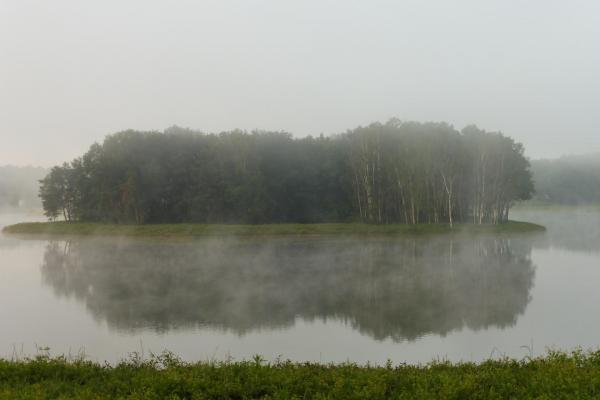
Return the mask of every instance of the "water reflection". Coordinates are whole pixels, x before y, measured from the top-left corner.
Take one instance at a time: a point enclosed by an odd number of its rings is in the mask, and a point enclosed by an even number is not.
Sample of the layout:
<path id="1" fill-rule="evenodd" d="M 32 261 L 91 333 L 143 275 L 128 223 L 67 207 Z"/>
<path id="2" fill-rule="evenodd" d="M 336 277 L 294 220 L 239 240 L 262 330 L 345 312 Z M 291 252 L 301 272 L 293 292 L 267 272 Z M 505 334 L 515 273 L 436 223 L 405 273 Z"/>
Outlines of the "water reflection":
<path id="1" fill-rule="evenodd" d="M 94 317 L 107 322 L 112 329 L 129 332 L 145 329 L 164 331 L 202 326 L 233 331 L 240 334 L 256 329 L 273 329 L 291 326 L 298 317 L 305 319 L 341 319 L 359 331 L 376 339 L 410 340 L 431 333 L 442 335 L 465 326 L 474 329 L 513 326 L 529 302 L 535 271 L 530 258 L 531 246 L 522 240 L 517 243 L 504 238 L 480 237 L 458 239 L 388 240 L 297 240 L 281 239 L 265 241 L 203 240 L 190 243 L 151 243 L 140 241 L 61 241 L 48 243 L 41 269 L 43 280 L 57 295 L 72 297 L 84 303 Z"/>

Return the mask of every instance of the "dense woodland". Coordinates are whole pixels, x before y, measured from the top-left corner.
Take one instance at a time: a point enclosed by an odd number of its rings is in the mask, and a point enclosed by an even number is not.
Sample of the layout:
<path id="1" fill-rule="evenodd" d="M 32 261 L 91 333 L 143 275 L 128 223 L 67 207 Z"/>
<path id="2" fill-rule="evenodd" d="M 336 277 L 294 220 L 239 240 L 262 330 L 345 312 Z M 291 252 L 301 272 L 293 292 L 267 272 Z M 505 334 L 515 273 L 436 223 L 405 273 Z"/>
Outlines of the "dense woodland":
<path id="1" fill-rule="evenodd" d="M 80 158 L 53 168 L 41 182 L 40 194 L 46 215 L 52 219 L 62 217 L 68 221 L 88 221 L 130 223 L 196 222 L 209 223 L 255 223 L 360 221 L 371 223 L 439 223 L 470 222 L 479 224 L 506 222 L 512 202 L 530 198 L 533 191 L 529 162 L 523 155 L 523 146 L 498 133 L 488 133 L 471 125 L 459 132 L 446 123 L 403 122 L 393 119 L 384 124 L 376 123 L 332 136 L 297 138 L 286 132 L 238 131 L 208 134 L 176 127 L 160 132 L 126 131 L 107 136 L 102 144 L 96 143 Z"/>
<path id="2" fill-rule="evenodd" d="M 534 178 L 536 190 L 535 199 L 542 202 L 573 205 L 600 204 L 600 154 L 590 154 L 592 155 L 569 156 L 551 160 L 545 159 L 532 161 L 531 166 Z"/>

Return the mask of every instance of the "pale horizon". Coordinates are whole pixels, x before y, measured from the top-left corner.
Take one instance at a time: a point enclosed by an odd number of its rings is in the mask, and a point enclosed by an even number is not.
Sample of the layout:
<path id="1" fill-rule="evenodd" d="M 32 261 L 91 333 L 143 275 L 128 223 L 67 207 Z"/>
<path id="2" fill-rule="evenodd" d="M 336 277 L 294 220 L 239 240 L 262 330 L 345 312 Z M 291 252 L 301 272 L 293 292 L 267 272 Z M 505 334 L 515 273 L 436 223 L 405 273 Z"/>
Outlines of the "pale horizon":
<path id="1" fill-rule="evenodd" d="M 524 144 L 527 157 L 534 159 L 600 152 L 600 138 L 595 117 L 600 98 L 600 54 L 597 50 L 600 33 L 600 3 L 589 1 L 562 2 L 554 1 L 435 2 L 431 1 L 365 2 L 304 1 L 299 3 L 226 1 L 176 2 L 144 1 L 83 3 L 72 0 L 46 1 L 0 1 L 0 140 L 0 164 L 52 166 L 82 155 L 93 142 L 101 142 L 106 135 L 128 129 L 161 131 L 173 124 L 210 133 L 238 129 L 284 130 L 298 136 L 340 133 L 355 127 L 395 117 L 405 120 L 447 122 L 459 130 L 472 123 L 488 131 L 499 131 Z"/>

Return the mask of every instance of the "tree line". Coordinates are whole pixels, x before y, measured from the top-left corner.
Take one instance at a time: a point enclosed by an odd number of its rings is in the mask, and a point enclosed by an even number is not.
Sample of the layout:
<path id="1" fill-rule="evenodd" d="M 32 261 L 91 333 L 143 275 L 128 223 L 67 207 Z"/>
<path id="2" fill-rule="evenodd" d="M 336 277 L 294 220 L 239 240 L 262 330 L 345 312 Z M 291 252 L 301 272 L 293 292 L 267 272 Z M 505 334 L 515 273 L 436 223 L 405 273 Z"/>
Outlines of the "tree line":
<path id="1" fill-rule="evenodd" d="M 531 164 L 536 190 L 534 200 L 547 203 L 574 205 L 600 204 L 600 154 L 591 154 L 589 155 L 567 156 L 556 159 L 548 159 L 534 160 Z"/>
<path id="2" fill-rule="evenodd" d="M 287 132 L 234 131 L 211 134 L 175 127 L 159 132 L 126 131 L 107 136 L 102 144 L 96 143 L 81 157 L 53 168 L 41 182 L 40 195 L 46 215 L 51 219 L 61 217 L 68 221 L 87 221 L 142 224 L 175 222 L 236 223 L 331 222 L 358 221 L 370 223 L 499 223 L 507 220 L 510 207 L 515 201 L 529 199 L 534 191 L 528 160 L 524 157 L 522 145 L 499 133 L 489 133 L 470 125 L 459 132 L 446 123 L 403 122 L 393 118 L 386 123 L 376 123 L 331 136 L 295 138 Z"/>

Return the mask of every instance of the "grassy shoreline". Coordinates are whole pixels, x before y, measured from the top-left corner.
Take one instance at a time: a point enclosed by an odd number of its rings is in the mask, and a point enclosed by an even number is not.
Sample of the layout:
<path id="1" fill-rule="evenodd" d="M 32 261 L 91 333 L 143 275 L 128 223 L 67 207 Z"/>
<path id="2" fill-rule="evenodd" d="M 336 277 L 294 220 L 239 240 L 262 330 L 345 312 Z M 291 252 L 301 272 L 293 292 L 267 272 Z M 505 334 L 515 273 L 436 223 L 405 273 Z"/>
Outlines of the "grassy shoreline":
<path id="1" fill-rule="evenodd" d="M 79 236 L 116 236 L 139 237 L 173 237 L 180 238 L 215 236 L 260 236 L 305 235 L 327 236 L 334 235 L 397 235 L 449 234 L 516 233 L 540 232 L 546 230 L 543 226 L 526 222 L 512 221 L 497 225 L 456 224 L 452 230 L 447 224 L 424 224 L 416 225 L 396 224 L 382 225 L 351 223 L 311 224 L 277 224 L 255 225 L 199 224 L 157 224 L 135 225 L 88 223 L 67 223 L 63 222 L 29 223 L 21 223 L 4 227 L 3 232 L 10 234 L 38 235 Z"/>
<path id="2" fill-rule="evenodd" d="M 592 352 L 575 351 L 571 353 L 553 352 L 537 358 L 489 360 L 478 364 L 470 363 L 433 362 L 425 365 L 388 364 L 384 366 L 345 364 L 326 364 L 282 362 L 266 363 L 258 357 L 250 361 L 184 363 L 168 353 L 143 361 L 135 358 L 113 366 L 85 361 L 68 361 L 64 358 L 39 357 L 34 359 L 16 361 L 0 360 L 0 398 L 23 399 L 110 399 L 355 399 L 380 399 L 395 398 L 428 399 L 432 398 L 465 399 L 542 398 L 598 398 L 600 394 L 600 351 Z"/>

